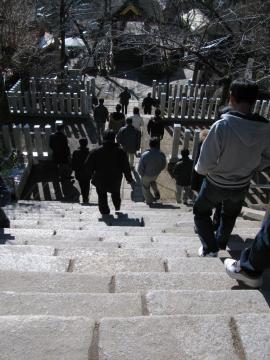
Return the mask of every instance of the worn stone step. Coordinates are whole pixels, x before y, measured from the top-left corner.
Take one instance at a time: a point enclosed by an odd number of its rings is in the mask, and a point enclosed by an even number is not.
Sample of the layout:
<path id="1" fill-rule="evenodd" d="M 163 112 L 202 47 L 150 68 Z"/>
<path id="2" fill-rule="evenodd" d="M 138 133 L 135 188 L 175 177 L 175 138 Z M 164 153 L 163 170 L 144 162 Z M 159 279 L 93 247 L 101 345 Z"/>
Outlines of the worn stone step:
<path id="1" fill-rule="evenodd" d="M 36 272 L 34 271 L 43 272 L 41 271 L 49 272 L 65 272 L 69 270 L 70 260 L 65 258 L 52 256 L 31 255 L 27 254 L 23 255 L 24 254 L 0 254 L 0 270 L 19 271 L 30 271 Z"/>
<path id="2" fill-rule="evenodd" d="M 224 272 L 224 265 L 220 258 L 210 258 L 204 257 L 206 258 L 192 257 L 180 257 L 174 256 L 176 257 L 168 257 L 166 261 L 166 268 L 168 272 L 178 272 L 182 273 L 195 272 Z"/>
<path id="3" fill-rule="evenodd" d="M 75 259 L 72 265 L 72 271 L 82 273 L 108 273 L 112 275 L 117 272 L 149 272 L 147 271 L 156 272 L 165 272 L 164 264 L 164 260 L 160 258 L 154 257 L 147 257 L 143 256 L 135 258 L 130 256 L 113 256 L 102 254 L 100 255 L 94 255 L 88 258 L 83 257 L 81 258 Z"/>
<path id="4" fill-rule="evenodd" d="M 55 255 L 55 248 L 52 246 L 48 246 L 20 245 L 1 245 L 0 248 L 0 254 L 5 254 L 9 255 L 16 254 L 25 254 L 29 255 L 31 254 L 36 255 L 51 256 Z"/>
<path id="5" fill-rule="evenodd" d="M 176 290 L 180 289 L 187 290 L 223 290 L 230 289 L 238 284 L 235 280 L 231 279 L 224 271 L 219 273 L 205 272 L 200 273 L 193 271 L 195 272 L 177 273 L 157 273 L 149 272 L 133 273 L 129 272 L 123 273 L 116 273 L 114 283 L 116 293 L 117 292 L 132 292 L 154 290 Z"/>
<path id="6" fill-rule="evenodd" d="M 10 271 L 0 270 L 0 291 L 26 292 L 67 293 L 106 293 L 110 292 L 111 275 L 88 274 L 84 274 L 41 272 L 17 271 Z"/>
<path id="7" fill-rule="evenodd" d="M 95 323 L 91 318 L 75 317 L 39 316 L 0 316 L 0 323 L 1 353 L 1 360 L 38 360 L 87 360 L 89 357 L 89 349 L 92 342 Z"/>
<path id="8" fill-rule="evenodd" d="M 142 306 L 140 294 L 107 294 L 109 293 L 97 294 L 67 293 L 22 293 L 12 292 L 0 292 L 0 316 L 9 315 L 43 315 L 66 316 L 86 316 L 98 320 L 104 317 L 115 317 L 138 316 L 142 315 Z"/>
<path id="9" fill-rule="evenodd" d="M 270 348 L 268 334 L 270 327 L 269 323 L 270 315 L 263 314 L 259 315 L 247 314 L 234 317 L 218 315 L 202 315 L 160 316 L 107 319 L 102 319 L 99 328 L 99 360 L 145 360 L 147 355 L 147 360 L 211 359 L 219 360 L 260 359 L 268 359 Z M 256 342 L 254 335 L 256 330 Z"/>
<path id="10" fill-rule="evenodd" d="M 150 315 L 180 315 L 188 314 L 192 315 L 201 314 L 219 314 L 230 315 L 244 313 L 265 313 L 270 312 L 269 306 L 270 292 L 266 292 L 262 293 L 257 290 L 234 290 L 233 292 L 230 290 L 208 291 L 202 290 L 181 290 L 177 291 L 169 290 L 164 291 L 151 291 L 146 294 L 145 299 L 147 310 Z"/>

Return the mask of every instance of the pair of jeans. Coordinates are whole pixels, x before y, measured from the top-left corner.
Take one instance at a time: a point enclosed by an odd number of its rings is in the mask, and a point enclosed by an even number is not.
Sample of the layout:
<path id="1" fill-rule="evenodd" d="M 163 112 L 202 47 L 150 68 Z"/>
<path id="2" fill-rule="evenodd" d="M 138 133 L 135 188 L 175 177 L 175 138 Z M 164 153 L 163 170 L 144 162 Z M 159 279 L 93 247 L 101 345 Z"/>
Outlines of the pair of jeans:
<path id="1" fill-rule="evenodd" d="M 182 197 L 183 197 L 183 202 L 186 203 L 189 199 L 192 200 L 193 200 L 193 193 L 190 186 L 183 186 L 176 184 L 176 199 L 177 203 L 182 203 Z M 183 196 L 182 196 L 182 192 L 183 192 Z"/>
<path id="2" fill-rule="evenodd" d="M 110 213 L 110 209 L 108 205 L 107 191 L 102 190 L 97 188 L 98 202 L 99 210 L 102 215 L 105 215 Z M 119 188 L 119 191 L 117 191 L 111 192 L 111 196 L 113 204 L 115 208 L 115 210 L 120 210 L 121 203 L 120 190 Z"/>
<path id="3" fill-rule="evenodd" d="M 270 216 L 269 214 L 261 229 L 258 234 L 257 234 L 253 243 L 250 247 L 242 251 L 240 259 L 240 265 L 243 270 L 248 274 L 255 276 L 260 276 L 264 270 L 270 267 Z"/>
<path id="4" fill-rule="evenodd" d="M 146 204 L 152 204 L 157 196 L 161 196 L 160 195 L 157 185 L 156 180 L 158 176 L 143 176 L 141 179 L 142 187 L 142 191 Z M 155 197 L 152 194 L 150 190 L 152 187 Z"/>
<path id="5" fill-rule="evenodd" d="M 96 129 L 97 133 L 98 143 L 101 144 L 103 140 L 103 134 L 105 130 L 105 122 L 96 122 Z"/>
<path id="6" fill-rule="evenodd" d="M 216 252 L 221 248 L 225 248 L 228 241 L 236 221 L 237 216 L 240 214 L 244 200 L 248 191 L 248 187 L 242 188 L 225 188 L 219 187 L 211 183 L 205 178 L 197 198 L 195 201 L 193 209 L 195 225 L 205 253 Z M 220 218 L 220 223 L 215 236 L 213 225 L 211 218 L 213 207 L 222 202 L 222 206 Z"/>

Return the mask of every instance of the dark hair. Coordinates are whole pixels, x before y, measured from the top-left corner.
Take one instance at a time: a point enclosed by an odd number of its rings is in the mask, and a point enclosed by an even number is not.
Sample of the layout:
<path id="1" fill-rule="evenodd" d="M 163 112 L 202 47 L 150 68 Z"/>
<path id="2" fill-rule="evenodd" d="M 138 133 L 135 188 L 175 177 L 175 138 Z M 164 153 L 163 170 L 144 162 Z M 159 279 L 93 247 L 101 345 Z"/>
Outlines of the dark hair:
<path id="1" fill-rule="evenodd" d="M 114 131 L 110 129 L 108 129 L 104 131 L 103 136 L 103 141 L 106 142 L 114 142 L 115 140 L 115 135 L 116 135 Z"/>
<path id="2" fill-rule="evenodd" d="M 158 107 L 155 111 L 155 115 L 156 117 L 160 117 L 161 115 L 161 111 Z"/>
<path id="3" fill-rule="evenodd" d="M 149 97 L 151 97 L 151 92 L 150 92 L 146 95 Z"/>
<path id="4" fill-rule="evenodd" d="M 63 124 L 57 124 L 56 126 L 56 130 L 59 131 L 65 130 L 63 129 L 65 128 Z"/>
<path id="5" fill-rule="evenodd" d="M 122 107 L 120 104 L 117 104 L 116 107 L 116 111 L 121 111 Z"/>
<path id="6" fill-rule="evenodd" d="M 183 149 L 181 152 L 182 157 L 188 157 L 189 155 L 189 150 L 187 149 Z"/>
<path id="7" fill-rule="evenodd" d="M 99 99 L 99 104 L 103 105 L 104 103 L 104 99 L 102 98 Z"/>
<path id="8" fill-rule="evenodd" d="M 256 100 L 258 96 L 258 86 L 255 82 L 245 79 L 241 79 L 233 81 L 230 87 L 230 93 L 234 98 L 237 103 L 244 103 L 253 104 Z"/>
<path id="9" fill-rule="evenodd" d="M 131 125 L 132 125 L 132 118 L 130 117 L 129 116 L 126 120 L 126 124 Z"/>
<path id="10" fill-rule="evenodd" d="M 160 139 L 156 137 L 152 137 L 154 138 L 150 138 L 149 143 L 150 148 L 159 148 L 160 146 Z"/>
<path id="11" fill-rule="evenodd" d="M 79 143 L 82 148 L 86 148 L 88 144 L 88 142 L 87 138 L 81 138 L 80 140 L 79 138 Z"/>
<path id="12" fill-rule="evenodd" d="M 138 107 L 134 107 L 133 110 L 134 115 L 135 114 L 139 114 L 139 108 Z"/>

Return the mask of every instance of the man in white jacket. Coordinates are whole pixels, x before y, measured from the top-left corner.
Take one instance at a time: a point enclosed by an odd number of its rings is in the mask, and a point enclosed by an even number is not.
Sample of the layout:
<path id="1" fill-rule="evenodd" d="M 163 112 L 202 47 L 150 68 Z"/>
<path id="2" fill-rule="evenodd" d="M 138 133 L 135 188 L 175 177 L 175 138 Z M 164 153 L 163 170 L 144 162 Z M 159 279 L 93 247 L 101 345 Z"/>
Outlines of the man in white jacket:
<path id="1" fill-rule="evenodd" d="M 230 105 L 232 110 L 221 116 L 221 119 L 214 123 L 210 130 L 208 135 L 202 146 L 199 158 L 195 168 L 198 173 L 204 175 L 205 179 L 193 208 L 195 225 L 202 244 L 199 250 L 199 256 L 217 256 L 219 249 L 225 249 L 237 217 L 240 213 L 245 198 L 248 191 L 251 179 L 254 173 L 270 165 L 270 122 L 257 114 L 252 114 L 252 108 L 257 98 L 258 88 L 256 84 L 247 80 L 237 80 L 232 83 L 230 91 Z M 220 225 L 215 235 L 211 219 L 212 209 L 222 201 L 222 208 Z"/>

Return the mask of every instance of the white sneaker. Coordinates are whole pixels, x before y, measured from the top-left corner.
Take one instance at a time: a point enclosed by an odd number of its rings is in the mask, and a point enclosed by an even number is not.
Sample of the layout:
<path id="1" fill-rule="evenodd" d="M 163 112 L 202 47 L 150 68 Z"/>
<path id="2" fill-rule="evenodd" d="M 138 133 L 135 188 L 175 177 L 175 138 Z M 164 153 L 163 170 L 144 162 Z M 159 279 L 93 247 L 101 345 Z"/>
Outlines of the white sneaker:
<path id="1" fill-rule="evenodd" d="M 216 257 L 218 256 L 218 252 L 213 252 L 205 253 L 203 247 L 204 246 L 201 246 L 198 251 L 198 256 L 201 257 Z"/>
<path id="2" fill-rule="evenodd" d="M 240 261 L 237 261 L 233 259 L 228 258 L 224 261 L 224 265 L 227 273 L 231 278 L 238 280 L 242 282 L 246 285 L 253 288 L 258 288 L 262 286 L 263 280 L 262 276 L 251 276 L 243 271 L 240 266 Z"/>

